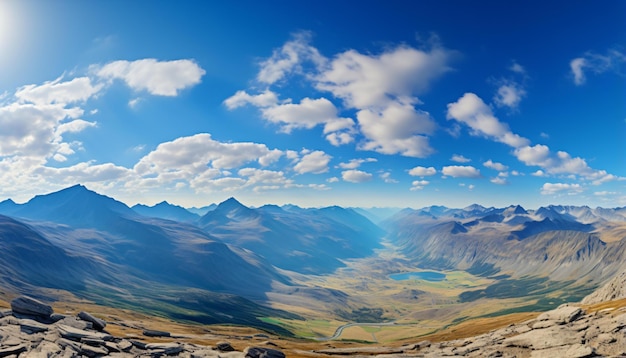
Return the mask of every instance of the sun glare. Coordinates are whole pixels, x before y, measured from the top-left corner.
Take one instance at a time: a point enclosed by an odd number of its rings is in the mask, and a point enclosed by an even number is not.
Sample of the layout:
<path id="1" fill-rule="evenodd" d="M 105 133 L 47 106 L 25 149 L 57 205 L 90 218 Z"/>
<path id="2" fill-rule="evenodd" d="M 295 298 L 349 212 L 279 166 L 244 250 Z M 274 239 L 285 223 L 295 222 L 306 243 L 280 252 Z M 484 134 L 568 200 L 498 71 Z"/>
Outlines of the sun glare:
<path id="1" fill-rule="evenodd" d="M 18 33 L 19 33 L 18 25 L 19 23 L 19 12 L 16 6 L 16 2 L 0 0 L 0 64 L 7 63 L 7 60 L 12 57 L 12 55 L 16 50 L 15 44 L 17 46 L 19 39 Z"/>

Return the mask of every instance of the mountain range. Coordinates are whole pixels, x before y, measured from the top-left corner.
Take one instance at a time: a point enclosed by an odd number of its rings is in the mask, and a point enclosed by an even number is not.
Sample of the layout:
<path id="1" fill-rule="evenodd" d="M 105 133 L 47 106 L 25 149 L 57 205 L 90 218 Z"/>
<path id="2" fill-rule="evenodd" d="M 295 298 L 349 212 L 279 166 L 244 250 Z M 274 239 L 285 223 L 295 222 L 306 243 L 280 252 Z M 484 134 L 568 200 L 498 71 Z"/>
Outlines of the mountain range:
<path id="1" fill-rule="evenodd" d="M 471 302 L 482 298 L 539 297 L 559 291 L 561 301 L 579 299 L 620 272 L 626 257 L 626 208 L 595 208 L 572 206 L 548 206 L 530 210 L 517 205 L 501 208 L 473 205 L 460 209 L 435 206 L 419 209 L 343 208 L 336 206 L 321 208 L 302 208 L 292 205 L 249 208 L 232 198 L 221 203 L 190 210 L 164 202 L 152 206 L 136 205 L 131 208 L 119 201 L 77 185 L 57 192 L 38 196 L 21 205 L 9 199 L 0 203 L 0 286 L 17 292 L 30 292 L 35 288 L 60 289 L 102 303 L 165 314 L 173 318 L 209 323 L 221 322 L 251 325 L 290 335 L 284 327 L 259 319 L 265 317 L 302 318 L 277 307 L 317 307 L 341 315 L 342 310 L 364 312 L 368 309 L 360 298 L 319 283 L 352 261 L 374 257 L 391 246 L 413 267 L 432 270 L 459 270 L 491 279 L 492 285 L 478 290 L 467 289 L 458 296 L 459 302 Z"/>

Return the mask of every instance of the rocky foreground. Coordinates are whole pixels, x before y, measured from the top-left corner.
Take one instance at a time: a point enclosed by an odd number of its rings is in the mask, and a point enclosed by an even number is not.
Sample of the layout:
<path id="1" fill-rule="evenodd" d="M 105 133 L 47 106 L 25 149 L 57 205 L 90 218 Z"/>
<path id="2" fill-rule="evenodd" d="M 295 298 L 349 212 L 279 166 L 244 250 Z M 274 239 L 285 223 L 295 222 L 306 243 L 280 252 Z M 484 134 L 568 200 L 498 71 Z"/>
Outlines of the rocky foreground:
<path id="1" fill-rule="evenodd" d="M 351 348 L 318 350 L 318 353 L 329 355 L 358 355 L 375 354 L 387 357 L 444 357 L 455 356 L 468 357 L 567 358 L 598 357 L 626 357 L 626 309 L 599 311 L 589 315 L 579 307 L 565 304 L 554 310 L 543 313 L 535 319 L 470 338 L 436 343 L 424 342 L 392 349 L 378 348 Z"/>
<path id="2" fill-rule="evenodd" d="M 567 358 L 594 357 L 626 357 L 626 308 L 601 310 L 588 313 L 581 308 L 573 305 L 564 305 L 554 310 L 546 312 L 531 320 L 489 332 L 475 337 L 450 341 L 433 343 L 427 341 L 395 347 L 369 346 L 342 348 L 323 348 L 311 350 L 291 350 L 290 354 L 305 357 L 338 356 L 419 357 L 528 357 Z M 212 347 L 179 342 L 167 332 L 155 331 L 143 331 L 143 337 L 115 337 L 106 331 L 107 322 L 81 311 L 77 316 L 55 314 L 50 306 L 28 297 L 23 296 L 11 301 L 11 310 L 0 310 L 0 357 L 22 358 L 27 357 L 155 357 L 168 356 L 197 357 L 286 357 L 285 353 L 275 348 L 249 346 L 243 352 L 237 351 L 227 342 L 221 342 Z M 167 342 L 148 343 L 152 337 L 168 338 Z"/>
<path id="3" fill-rule="evenodd" d="M 279 350 L 262 347 L 248 347 L 242 352 L 238 352 L 227 342 L 218 343 L 215 348 L 187 343 L 180 343 L 175 341 L 164 343 L 147 343 L 141 340 L 113 336 L 106 331 L 106 322 L 82 311 L 76 316 L 68 316 L 54 313 L 52 307 L 32 298 L 22 296 L 11 301 L 11 310 L 0 310 L 0 357 L 39 358 L 68 357 L 148 357 L 177 356 L 193 358 L 208 357 L 222 357 L 281 358 L 286 356 Z M 169 332 L 153 331 L 143 331 L 145 337 L 170 337 Z"/>

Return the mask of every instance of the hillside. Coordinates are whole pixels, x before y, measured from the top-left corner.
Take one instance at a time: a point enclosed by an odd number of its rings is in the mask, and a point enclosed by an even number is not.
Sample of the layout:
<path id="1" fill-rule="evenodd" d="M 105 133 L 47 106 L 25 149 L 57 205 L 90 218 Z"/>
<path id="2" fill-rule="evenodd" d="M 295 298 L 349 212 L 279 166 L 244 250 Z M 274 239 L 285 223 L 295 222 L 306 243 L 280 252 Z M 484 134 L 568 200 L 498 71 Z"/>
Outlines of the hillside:
<path id="1" fill-rule="evenodd" d="M 282 335 L 313 339 L 352 339 L 367 342 L 395 341 L 428 334 L 472 319 L 550 310 L 566 302 L 578 301 L 605 283 L 596 300 L 604 301 L 621 295 L 623 264 L 626 257 L 626 241 L 622 235 L 626 222 L 625 210 L 552 205 L 532 210 L 517 205 L 501 208 L 473 205 L 459 209 L 436 206 L 420 209 L 402 209 L 376 225 L 357 210 L 338 207 L 310 208 L 268 205 L 250 209 L 232 197 L 201 216 L 165 202 L 152 207 L 129 206 L 79 185 L 37 197 L 21 205 L 9 200 L 0 203 L 0 247 L 5 254 L 0 257 L 0 289 L 13 295 L 22 293 L 58 299 L 67 294 L 102 305 L 133 310 L 178 320 L 209 324 L 225 323 L 256 327 Z M 50 289 L 62 292 L 50 295 Z"/>

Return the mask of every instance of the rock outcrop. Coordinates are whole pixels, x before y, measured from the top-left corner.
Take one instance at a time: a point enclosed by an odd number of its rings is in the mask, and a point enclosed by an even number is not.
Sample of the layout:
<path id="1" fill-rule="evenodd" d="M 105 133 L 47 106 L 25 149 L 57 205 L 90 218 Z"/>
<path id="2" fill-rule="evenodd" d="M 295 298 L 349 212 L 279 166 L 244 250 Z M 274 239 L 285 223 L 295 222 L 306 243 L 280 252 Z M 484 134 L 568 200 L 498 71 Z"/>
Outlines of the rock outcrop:
<path id="1" fill-rule="evenodd" d="M 496 330 L 475 337 L 438 343 L 422 342 L 411 345 L 387 348 L 383 347 L 333 348 L 314 351 L 319 354 L 335 356 L 366 355 L 383 355 L 388 358 L 399 357 L 426 357 L 433 358 L 453 356 L 464 357 L 505 357 L 558 358 L 562 357 L 573 358 L 596 357 L 626 357 L 626 309 L 601 311 L 590 314 L 585 313 L 581 308 L 567 304 L 544 313 L 535 319 Z"/>
<path id="2" fill-rule="evenodd" d="M 11 301 L 11 310 L 0 310 L 0 357 L 20 358 L 89 357 L 154 357 L 177 356 L 192 358 L 211 357 L 252 358 L 284 358 L 285 354 L 279 350 L 261 347 L 247 347 L 244 352 L 237 352 L 227 341 L 215 348 L 182 342 L 145 342 L 141 340 L 113 336 L 105 330 L 106 322 L 86 312 L 81 312 L 76 316 L 67 316 L 54 314 L 52 307 L 32 298 L 22 296 Z M 146 331 L 146 337 L 168 337 L 173 339 L 168 332 L 154 331 Z"/>
<path id="3" fill-rule="evenodd" d="M 593 304 L 624 298 L 626 298 L 626 269 L 620 273 L 616 275 L 603 286 L 586 297 L 582 301 L 583 304 Z"/>

